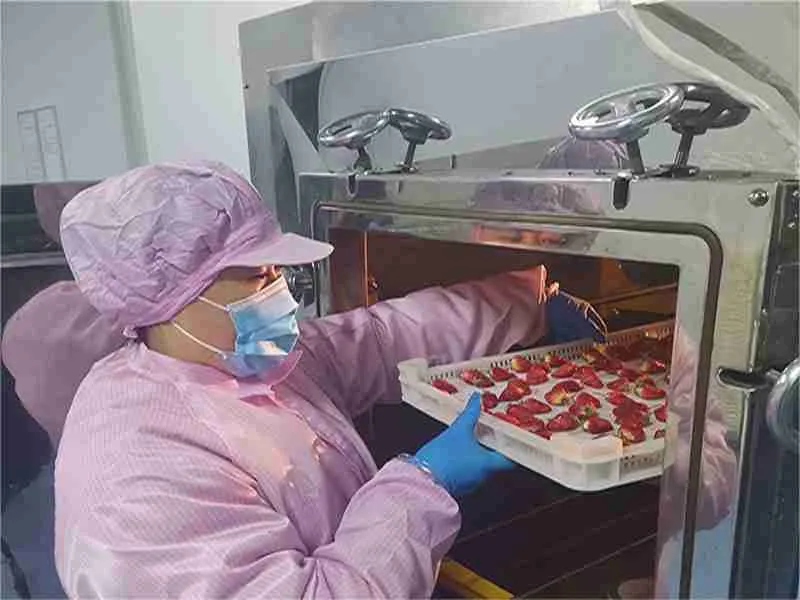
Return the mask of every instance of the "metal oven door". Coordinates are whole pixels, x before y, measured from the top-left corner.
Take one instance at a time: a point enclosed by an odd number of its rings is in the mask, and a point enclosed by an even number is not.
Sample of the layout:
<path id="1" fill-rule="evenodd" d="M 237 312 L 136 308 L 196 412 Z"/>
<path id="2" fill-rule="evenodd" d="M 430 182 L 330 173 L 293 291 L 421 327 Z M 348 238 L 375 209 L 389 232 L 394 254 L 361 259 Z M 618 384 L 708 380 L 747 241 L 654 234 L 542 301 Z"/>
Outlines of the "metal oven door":
<path id="1" fill-rule="evenodd" d="M 752 372 L 760 329 L 753 325 L 761 308 L 776 205 L 785 197 L 775 176 L 736 178 L 724 174 L 708 175 L 702 180 L 634 179 L 587 173 L 530 171 L 511 173 L 443 173 L 427 175 L 300 175 L 300 207 L 306 231 L 318 238 L 336 242 L 334 256 L 317 271 L 319 314 L 367 305 L 385 292 L 386 282 L 371 282 L 367 263 L 369 240 L 397 235 L 397 248 L 411 240 L 430 240 L 430 262 L 450 251 L 452 271 L 468 272 L 482 263 L 469 258 L 479 246 L 489 253 L 493 247 L 528 252 L 528 260 L 576 261 L 594 259 L 668 267 L 677 270 L 676 316 L 678 336 L 672 359 L 679 350 L 687 370 L 683 382 L 689 409 L 680 424 L 678 438 L 670 442 L 676 460 L 661 477 L 656 575 L 658 595 L 727 596 L 734 562 L 734 527 L 740 468 L 744 461 L 745 410 L 753 390 L 726 386 L 712 376 L 722 367 Z M 484 185 L 513 181 L 520 185 L 566 187 L 598 198 L 598 214 L 558 214 L 523 210 L 513 213 L 482 210 L 475 205 L 475 196 Z M 558 591 L 555 587 L 514 588 L 512 594 L 534 596 Z M 716 408 L 710 408 L 712 398 L 722 408 L 724 427 L 713 431 Z M 714 533 L 714 552 L 695 545 L 702 542 L 700 532 Z M 395 267 L 396 283 L 414 266 L 400 260 Z M 464 252 L 438 248 L 441 243 L 463 244 Z M 530 570 L 535 566 L 518 556 L 514 559 Z M 479 230 L 494 232 L 491 238 L 475 235 Z M 715 572 L 710 584 L 699 574 Z M 432 280 L 426 285 L 449 282 Z"/>

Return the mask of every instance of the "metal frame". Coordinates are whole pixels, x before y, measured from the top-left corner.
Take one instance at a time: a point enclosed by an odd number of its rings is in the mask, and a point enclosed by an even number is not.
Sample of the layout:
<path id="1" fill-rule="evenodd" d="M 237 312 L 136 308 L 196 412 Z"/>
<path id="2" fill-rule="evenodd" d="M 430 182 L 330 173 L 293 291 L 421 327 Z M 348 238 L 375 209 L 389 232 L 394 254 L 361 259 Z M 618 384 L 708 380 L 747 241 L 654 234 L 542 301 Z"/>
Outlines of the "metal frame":
<path id="1" fill-rule="evenodd" d="M 593 237 L 588 248 L 578 243 L 555 248 L 538 245 L 531 250 L 678 264 L 681 268 L 678 298 L 678 318 L 686 330 L 701 333 L 698 347 L 694 413 L 686 442 L 691 449 L 685 495 L 681 503 L 682 543 L 680 595 L 692 596 L 692 569 L 702 567 L 694 553 L 702 446 L 708 392 L 726 398 L 729 404 L 746 406 L 750 391 L 727 388 L 711 376 L 722 366 L 748 370 L 756 365 L 755 349 L 761 345 L 763 331 L 754 325 L 768 280 L 768 259 L 778 189 L 783 178 L 779 175 L 759 174 L 705 173 L 704 177 L 685 180 L 630 178 L 630 174 L 601 174 L 586 172 L 525 171 L 513 172 L 469 172 L 445 171 L 421 175 L 301 174 L 299 212 L 304 216 L 303 229 L 315 237 L 326 240 L 329 227 L 340 226 L 362 230 L 397 231 L 431 239 L 469 241 L 470 224 L 487 223 L 511 229 L 542 229 Z M 487 211 L 475 208 L 473 199 L 481 184 L 511 181 L 532 186 L 565 186 L 583 194 L 592 194 L 599 203 L 598 215 Z M 326 263 L 318 268 L 319 311 L 325 313 L 324 301 L 329 295 Z M 768 190 L 768 203 L 760 205 L 749 200 L 754 189 Z M 747 432 L 735 426 L 731 432 L 733 447 Z M 725 552 L 733 552 L 734 539 L 730 538 L 718 559 L 725 560 Z M 359 215 L 359 223 L 348 223 L 346 215 Z M 674 519 L 675 515 L 660 515 L 660 522 Z M 626 202 L 614 202 L 624 193 Z"/>

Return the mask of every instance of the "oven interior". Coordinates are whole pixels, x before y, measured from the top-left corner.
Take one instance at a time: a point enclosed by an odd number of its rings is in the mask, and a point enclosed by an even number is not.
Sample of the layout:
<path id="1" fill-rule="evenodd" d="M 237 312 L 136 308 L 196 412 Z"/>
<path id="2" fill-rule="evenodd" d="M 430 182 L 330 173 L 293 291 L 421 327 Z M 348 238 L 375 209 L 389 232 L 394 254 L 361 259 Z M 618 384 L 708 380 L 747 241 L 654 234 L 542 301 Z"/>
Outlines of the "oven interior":
<path id="1" fill-rule="evenodd" d="M 607 597 L 624 581 L 654 576 L 659 493 L 658 478 L 591 494 L 577 493 L 529 470 L 519 468 L 498 477 L 462 502 L 462 529 L 449 557 L 516 597 Z M 341 312 L 434 286 L 444 286 L 544 264 L 552 281 L 558 281 L 562 289 L 591 302 L 613 331 L 661 321 L 675 316 L 679 268 L 675 266 L 643 263 L 527 249 L 509 232 L 496 236 L 494 243 L 465 243 L 421 238 L 399 233 L 330 227 L 327 235 L 336 249 L 329 262 L 329 312 Z M 443 425 L 406 404 L 379 405 L 357 419 L 357 426 L 379 465 L 402 452 L 412 452 L 442 430 Z M 453 593 L 440 578 L 439 596 L 452 597 Z"/>

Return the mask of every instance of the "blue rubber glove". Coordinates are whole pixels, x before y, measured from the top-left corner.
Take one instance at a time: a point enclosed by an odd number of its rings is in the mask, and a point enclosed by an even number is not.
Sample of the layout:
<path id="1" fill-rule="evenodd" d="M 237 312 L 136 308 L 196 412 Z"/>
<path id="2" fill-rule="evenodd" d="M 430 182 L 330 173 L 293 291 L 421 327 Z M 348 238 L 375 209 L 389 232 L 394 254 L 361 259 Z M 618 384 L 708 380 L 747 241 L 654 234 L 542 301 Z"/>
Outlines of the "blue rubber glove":
<path id="1" fill-rule="evenodd" d="M 513 468 L 514 463 L 500 454 L 481 445 L 476 439 L 475 430 L 481 411 L 480 395 L 476 392 L 470 398 L 465 409 L 446 430 L 423 446 L 413 457 L 430 470 L 435 479 L 455 498 L 459 498 L 471 492 L 492 474 L 496 472 Z"/>
<path id="2" fill-rule="evenodd" d="M 556 288 L 555 293 L 549 297 L 545 304 L 545 311 L 548 328 L 548 333 L 542 341 L 542 345 L 560 344 L 585 339 L 593 339 L 598 342 L 606 341 L 607 328 L 604 321 L 592 306 L 587 302 L 560 291 Z"/>

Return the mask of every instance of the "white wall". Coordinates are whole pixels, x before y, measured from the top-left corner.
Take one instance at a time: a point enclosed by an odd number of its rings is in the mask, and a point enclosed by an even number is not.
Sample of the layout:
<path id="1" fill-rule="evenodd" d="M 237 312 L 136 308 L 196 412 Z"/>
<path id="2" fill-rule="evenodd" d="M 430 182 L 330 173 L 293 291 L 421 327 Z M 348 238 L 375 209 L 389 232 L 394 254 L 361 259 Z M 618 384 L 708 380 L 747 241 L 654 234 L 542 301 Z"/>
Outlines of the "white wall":
<path id="1" fill-rule="evenodd" d="M 129 7 L 136 61 L 147 156 L 149 162 L 194 158 L 219 159 L 247 176 L 250 172 L 246 134 L 241 69 L 238 40 L 238 25 L 243 21 L 284 9 L 303 2 L 293 1 L 243 2 L 131 2 Z"/>
<path id="2" fill-rule="evenodd" d="M 28 182 L 17 118 L 18 111 L 52 105 L 56 106 L 66 168 L 66 178 L 75 180 L 101 178 L 126 169 L 127 162 L 117 74 L 111 31 L 110 12 L 106 3 L 94 2 L 2 2 L 2 180 L 3 184 Z"/>

